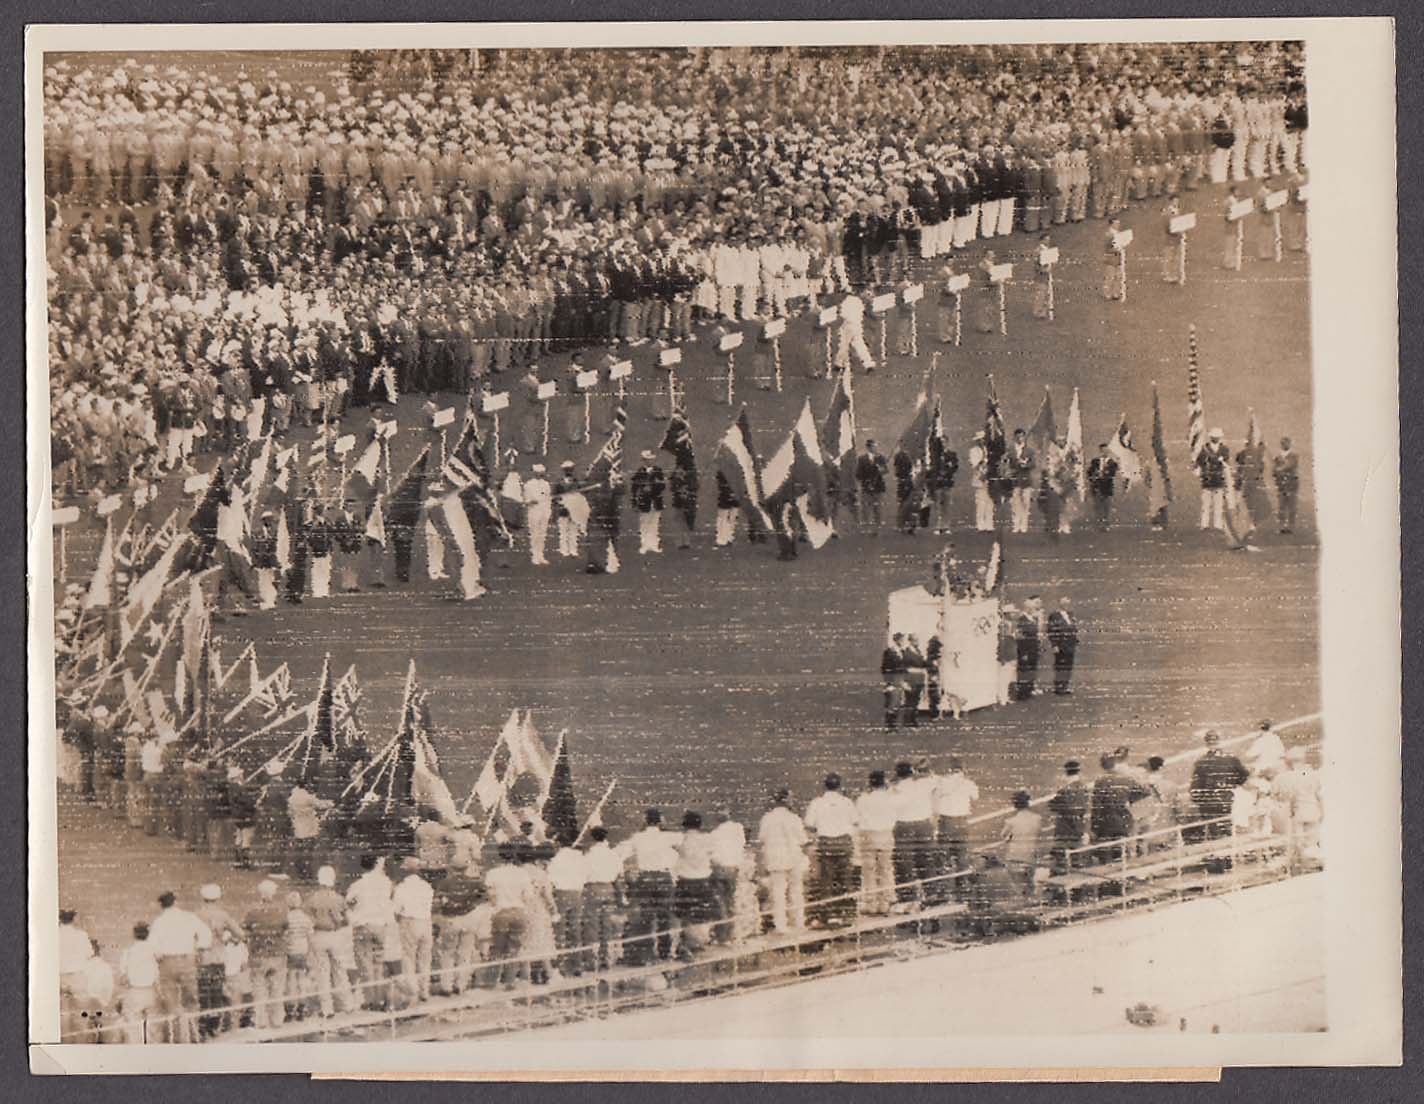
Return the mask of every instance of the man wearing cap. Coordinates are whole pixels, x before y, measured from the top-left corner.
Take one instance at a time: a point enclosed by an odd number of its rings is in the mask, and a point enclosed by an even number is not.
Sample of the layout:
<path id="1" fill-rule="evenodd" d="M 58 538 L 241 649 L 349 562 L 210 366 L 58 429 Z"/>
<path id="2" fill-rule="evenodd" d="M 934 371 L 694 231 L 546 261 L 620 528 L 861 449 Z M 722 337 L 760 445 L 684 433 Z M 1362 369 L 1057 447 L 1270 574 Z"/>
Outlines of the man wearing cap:
<path id="1" fill-rule="evenodd" d="M 855 834 L 860 824 L 855 804 L 841 792 L 841 777 L 832 772 L 824 779 L 824 792 L 809 804 L 804 819 L 805 827 L 812 832 L 815 840 L 815 889 L 812 895 L 813 924 L 822 923 L 827 927 L 843 926 L 853 921 L 856 910 L 851 881 Z M 827 902 L 818 906 L 817 901 Z"/>
<path id="2" fill-rule="evenodd" d="M 660 530 L 660 521 L 664 505 L 666 478 L 662 468 L 654 463 L 654 452 L 645 449 L 641 454 L 642 464 L 633 475 L 630 482 L 630 494 L 633 507 L 639 513 L 640 554 L 661 553 Z"/>
<path id="3" fill-rule="evenodd" d="M 1206 752 L 1194 762 L 1189 793 L 1196 806 L 1198 819 L 1212 822 L 1206 828 L 1207 838 L 1217 838 L 1230 834 L 1233 791 L 1248 779 L 1249 773 L 1236 756 L 1221 752 L 1219 748 L 1220 735 L 1214 730 L 1208 730 L 1204 737 Z"/>
<path id="4" fill-rule="evenodd" d="M 201 886 L 200 895 L 203 903 L 196 912 L 197 918 L 208 927 L 212 937 L 210 945 L 198 951 L 196 982 L 198 1005 L 203 1013 L 198 1020 L 198 1041 L 203 1041 L 216 1035 L 220 1027 L 222 1018 L 216 1011 L 225 1005 L 225 972 L 223 940 L 226 936 L 238 941 L 242 938 L 241 928 L 221 904 L 221 887 L 214 882 Z"/>
<path id="5" fill-rule="evenodd" d="M 312 922 L 310 967 L 316 988 L 322 1015 L 329 1018 L 337 1011 L 348 1012 L 355 1010 L 356 1002 L 350 984 L 349 971 L 355 968 L 346 900 L 335 890 L 336 876 L 334 868 L 327 865 L 319 868 L 316 875 L 317 887 L 306 897 L 303 907 Z"/>
<path id="6" fill-rule="evenodd" d="M 1052 868 L 1054 874 L 1066 874 L 1070 867 L 1068 852 L 1082 846 L 1087 840 L 1092 799 L 1091 791 L 1081 776 L 1081 766 L 1078 761 L 1070 759 L 1063 764 L 1064 783 L 1048 803 L 1049 810 L 1054 816 L 1054 842 L 1051 850 Z M 1081 865 L 1081 856 L 1075 856 L 1071 865 Z"/>
<path id="7" fill-rule="evenodd" d="M 547 565 L 545 549 L 552 512 L 552 489 L 546 477 L 546 469 L 543 464 L 537 463 L 530 468 L 530 475 L 522 482 L 522 500 L 525 510 L 525 521 L 529 534 L 531 563 L 535 565 Z"/>
<path id="8" fill-rule="evenodd" d="M 163 1029 L 168 1042 L 188 1043 L 196 1040 L 192 1014 L 198 1010 L 198 986 L 197 977 L 198 955 L 213 944 L 213 932 L 196 914 L 176 906 L 176 896 L 170 891 L 159 896 L 160 912 L 150 925 L 150 942 L 159 967 L 157 995 L 160 1015 L 166 1020 Z"/>
<path id="9" fill-rule="evenodd" d="M 983 532 L 993 531 L 995 527 L 995 505 L 991 484 L 995 474 L 989 471 L 990 459 L 984 431 L 975 432 L 968 456 L 971 470 L 971 480 L 974 493 L 976 530 Z"/>
<path id="10" fill-rule="evenodd" d="M 1219 428 L 1214 428 L 1210 431 L 1208 440 L 1196 458 L 1195 466 L 1198 472 L 1201 488 L 1201 503 L 1200 530 L 1224 529 L 1230 451 L 1223 439 L 1223 431 Z"/>

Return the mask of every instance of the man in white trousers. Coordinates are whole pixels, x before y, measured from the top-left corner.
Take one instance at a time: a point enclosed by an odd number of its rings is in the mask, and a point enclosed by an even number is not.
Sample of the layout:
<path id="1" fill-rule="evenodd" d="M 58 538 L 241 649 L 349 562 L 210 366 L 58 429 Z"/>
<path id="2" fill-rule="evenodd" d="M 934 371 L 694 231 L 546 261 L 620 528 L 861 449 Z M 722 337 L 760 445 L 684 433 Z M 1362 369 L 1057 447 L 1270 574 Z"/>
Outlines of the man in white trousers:
<path id="1" fill-rule="evenodd" d="M 850 293 L 839 306 L 840 327 L 839 344 L 835 359 L 835 367 L 840 368 L 849 368 L 852 352 L 865 372 L 874 371 L 875 363 L 864 337 L 865 301 L 856 295 Z"/>
<path id="2" fill-rule="evenodd" d="M 768 893 L 773 926 L 777 932 L 798 931 L 805 927 L 804 875 L 809 863 L 805 852 L 808 838 L 802 819 L 789 808 L 789 791 L 783 788 L 774 794 L 772 807 L 761 819 L 757 832 L 763 868 L 766 872 Z"/>
<path id="3" fill-rule="evenodd" d="M 642 464 L 630 480 L 630 493 L 633 506 L 639 517 L 640 555 L 661 553 L 660 522 L 666 489 L 666 478 L 662 468 L 653 463 L 655 456 L 651 450 L 644 450 L 641 454 Z"/>
<path id="4" fill-rule="evenodd" d="M 975 503 L 975 522 L 977 530 L 983 532 L 993 531 L 995 523 L 995 508 L 990 489 L 990 480 L 993 474 L 989 470 L 989 458 L 985 443 L 985 433 L 981 431 L 975 434 L 969 452 L 969 459 Z"/>
<path id="5" fill-rule="evenodd" d="M 544 464 L 533 464 L 529 477 L 523 481 L 522 498 L 526 514 L 526 523 L 529 533 L 531 562 L 535 565 L 543 565 L 548 562 L 545 556 L 545 548 L 552 512 L 552 489 L 546 478 Z"/>

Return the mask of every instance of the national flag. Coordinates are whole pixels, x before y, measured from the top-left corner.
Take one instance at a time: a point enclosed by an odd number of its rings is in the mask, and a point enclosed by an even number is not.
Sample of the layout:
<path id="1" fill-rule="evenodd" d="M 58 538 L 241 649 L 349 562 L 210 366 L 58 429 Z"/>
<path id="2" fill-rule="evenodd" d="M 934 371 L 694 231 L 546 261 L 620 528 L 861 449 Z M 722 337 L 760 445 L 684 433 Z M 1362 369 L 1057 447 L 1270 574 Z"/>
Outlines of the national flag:
<path id="1" fill-rule="evenodd" d="M 489 482 L 489 474 L 488 463 L 484 453 L 484 446 L 478 427 L 476 412 L 473 401 L 467 406 L 465 417 L 455 443 L 448 452 L 449 459 L 458 462 L 479 474 L 483 483 L 487 486 Z"/>
<path id="2" fill-rule="evenodd" d="M 182 623 L 181 655 L 187 672 L 196 672 L 201 662 L 201 652 L 208 638 L 210 615 L 206 598 L 202 586 L 202 576 L 196 572 L 189 576 L 189 593 Z"/>
<path id="3" fill-rule="evenodd" d="M 1157 524 L 1165 524 L 1167 506 L 1173 499 L 1173 495 L 1165 445 L 1163 422 L 1158 391 L 1155 382 L 1153 388 L 1153 423 L 1151 441 L 1153 463 L 1147 470 L 1150 496 L 1149 515 Z"/>
<path id="4" fill-rule="evenodd" d="M 1109 452 L 1117 461 L 1123 492 L 1127 491 L 1142 478 L 1143 469 L 1140 458 L 1133 445 L 1131 432 L 1127 424 L 1125 415 L 1121 415 L 1119 425 L 1109 443 Z"/>
<path id="5" fill-rule="evenodd" d="M 428 542 L 433 570 L 436 541 L 440 542 L 440 557 L 443 561 L 445 546 L 453 548 L 459 558 L 458 580 L 463 598 L 468 601 L 487 593 L 480 581 L 482 565 L 474 531 L 471 526 L 459 490 L 453 490 L 426 501 L 427 517 L 437 540 Z"/>
<path id="6" fill-rule="evenodd" d="M 1188 388 L 1188 455 L 1192 467 L 1196 467 L 1205 442 L 1206 435 L 1203 400 L 1200 386 L 1197 337 L 1194 324 L 1189 331 Z"/>
<path id="7" fill-rule="evenodd" d="M 389 525 L 413 529 L 419 524 L 423 501 L 427 466 L 431 447 L 427 444 L 390 494 L 387 512 Z"/>
<path id="8" fill-rule="evenodd" d="M 1007 436 L 992 373 L 988 377 L 988 392 L 984 436 L 984 447 L 986 458 L 986 468 L 991 487 L 995 486 L 1002 470 L 1003 459 L 1007 451 Z"/>
<path id="9" fill-rule="evenodd" d="M 114 537 L 111 518 L 106 517 L 104 535 L 96 565 L 82 603 L 82 610 L 109 608 L 112 598 L 115 564 Z"/>
<path id="10" fill-rule="evenodd" d="M 853 395 L 849 367 L 840 370 L 827 414 L 822 426 L 821 438 L 826 454 L 826 467 L 828 490 L 840 501 L 846 503 L 853 501 L 855 484 L 854 475 L 856 439 Z"/>
<path id="11" fill-rule="evenodd" d="M 519 711 L 515 708 L 510 714 L 478 777 L 464 807 L 466 811 L 473 800 L 478 800 L 487 821 L 491 819 L 504 792 L 503 776 L 507 771 L 511 755 L 510 749 L 511 741 L 516 738 L 522 722 Z M 501 753 L 503 753 L 503 764 L 501 767 Z"/>
<path id="12" fill-rule="evenodd" d="M 265 721 L 287 710 L 293 698 L 290 671 L 285 662 L 265 678 L 258 675 L 255 654 L 251 661 L 251 682 L 247 693 L 222 716 L 221 723 L 224 729 L 244 726 L 236 723 L 241 716 L 246 723 Z"/>
<path id="13" fill-rule="evenodd" d="M 368 380 L 368 390 L 373 401 L 376 397 L 376 387 L 383 386 L 387 394 L 387 401 L 393 406 L 397 404 L 399 396 L 394 368 L 387 360 L 383 359 L 373 365 Z"/>
<path id="14" fill-rule="evenodd" d="M 830 539 L 832 532 L 826 495 L 824 461 L 808 397 L 796 422 L 782 445 L 767 463 L 762 474 L 764 501 L 779 522 L 787 504 L 795 505 L 800 514 L 812 546 L 819 549 Z"/>
<path id="15" fill-rule="evenodd" d="M 1086 480 L 1086 460 L 1084 450 L 1084 440 L 1079 393 L 1077 388 L 1074 389 L 1069 412 L 1065 439 L 1064 462 L 1073 471 L 1080 502 L 1086 498 L 1087 485 Z"/>
<path id="16" fill-rule="evenodd" d="M 227 478 L 224 466 L 220 462 L 214 470 L 202 499 L 189 521 L 189 529 L 201 543 L 204 550 L 210 551 L 216 539 L 220 505 L 228 499 L 227 488 Z"/>
<path id="17" fill-rule="evenodd" d="M 622 488 L 624 483 L 623 466 L 623 448 L 627 419 L 626 409 L 621 405 L 615 410 L 613 426 L 605 443 L 590 465 L 584 477 L 585 490 L 590 506 L 590 538 L 595 546 L 602 545 L 607 549 L 605 568 L 610 574 L 617 570 L 617 563 L 614 545 L 621 527 Z"/>
<path id="18" fill-rule="evenodd" d="M 757 466 L 747 411 L 744 405 L 720 441 L 714 454 L 713 462 L 716 469 L 728 483 L 751 519 L 767 529 L 776 528 L 763 502 L 761 474 Z"/>
<path id="19" fill-rule="evenodd" d="M 126 649 L 136 633 L 149 618 L 159 600 L 171 574 L 174 561 L 183 542 L 175 540 L 158 560 L 130 590 L 127 603 L 120 614 L 120 647 Z"/>
<path id="20" fill-rule="evenodd" d="M 363 696 L 354 664 L 334 685 L 332 703 L 334 735 L 338 748 L 366 749 L 365 732 L 360 715 L 360 706 Z"/>
<path id="21" fill-rule="evenodd" d="M 600 799 L 584 823 L 575 841 L 575 845 L 581 842 L 592 829 L 603 825 L 603 815 L 618 780 L 614 779 L 609 785 Z"/>
<path id="22" fill-rule="evenodd" d="M 332 681 L 330 665 L 330 655 L 327 654 L 324 659 L 316 705 L 316 712 L 313 729 L 313 741 L 316 746 L 334 754 L 338 747 L 335 729 L 334 686 Z"/>
<path id="23" fill-rule="evenodd" d="M 532 710 L 525 709 L 519 725 L 507 743 L 511 756 L 506 775 L 507 782 L 521 775 L 530 775 L 536 780 L 541 791 L 547 788 L 553 770 L 553 758 L 545 746 L 532 719 Z"/>
<path id="24" fill-rule="evenodd" d="M 1045 386 L 1043 398 L 1034 420 L 1028 431 L 1028 439 L 1031 446 L 1041 454 L 1046 454 L 1051 446 L 1057 443 L 1057 427 L 1049 388 Z"/>
<path id="25" fill-rule="evenodd" d="M 513 540 L 498 504 L 490 488 L 488 474 L 478 448 L 458 447 L 447 459 L 439 477 L 458 492 L 459 502 L 478 547 L 481 541 L 489 537 L 497 537 L 504 545 L 512 545 Z"/>
<path id="26" fill-rule="evenodd" d="M 659 448 L 673 455 L 675 471 L 673 477 L 675 504 L 680 505 L 689 529 L 695 527 L 699 484 L 698 475 L 689 423 L 685 414 L 681 409 L 674 409 Z"/>
<path id="27" fill-rule="evenodd" d="M 576 798 L 573 789 L 567 744 L 567 729 L 560 734 L 550 782 L 541 808 L 547 839 L 562 846 L 573 846 L 579 835 Z"/>

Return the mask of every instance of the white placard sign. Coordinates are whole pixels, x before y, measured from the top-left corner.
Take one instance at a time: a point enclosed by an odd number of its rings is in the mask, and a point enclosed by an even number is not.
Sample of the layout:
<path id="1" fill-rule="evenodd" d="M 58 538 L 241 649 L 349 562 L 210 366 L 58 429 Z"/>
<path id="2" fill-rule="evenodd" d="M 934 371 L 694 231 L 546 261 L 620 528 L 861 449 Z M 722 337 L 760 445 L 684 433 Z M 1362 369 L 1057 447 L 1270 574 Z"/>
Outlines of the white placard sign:
<path id="1" fill-rule="evenodd" d="M 946 283 L 945 288 L 948 293 L 956 294 L 961 293 L 969 287 L 970 283 L 970 275 L 967 273 L 962 273 L 951 276 Z"/>
<path id="2" fill-rule="evenodd" d="M 766 340 L 771 340 L 777 337 L 784 335 L 786 331 L 786 319 L 777 319 L 767 323 L 763 328 L 762 337 Z"/>
<path id="3" fill-rule="evenodd" d="M 1229 221 L 1237 221 L 1253 212 L 1254 208 L 1254 203 L 1250 198 L 1238 200 L 1231 204 L 1228 210 L 1227 217 Z"/>
<path id="4" fill-rule="evenodd" d="M 741 346 L 743 342 L 743 334 L 739 332 L 726 334 L 722 337 L 717 345 L 720 352 L 729 352 L 733 351 Z M 680 361 L 680 350 L 678 358 Z M 665 359 L 663 363 L 667 363 Z"/>
<path id="5" fill-rule="evenodd" d="M 333 450 L 338 457 L 346 455 L 355 445 L 355 435 L 344 435 L 336 440 L 333 446 Z"/>
<path id="6" fill-rule="evenodd" d="M 497 393 L 485 393 L 482 398 L 482 409 L 485 414 L 494 413 L 509 407 L 509 393 L 505 391 Z"/>
<path id="7" fill-rule="evenodd" d="M 1196 213 L 1186 213 L 1174 217 L 1169 221 L 1168 228 L 1170 233 L 1181 234 L 1194 229 L 1196 225 Z"/>
<path id="8" fill-rule="evenodd" d="M 79 508 L 75 505 L 52 511 L 52 525 L 57 526 L 66 526 L 78 520 L 80 515 Z"/>
<path id="9" fill-rule="evenodd" d="M 1284 190 L 1279 190 L 1268 194 L 1265 198 L 1264 205 L 1265 210 L 1270 211 L 1276 210 L 1284 206 L 1288 198 L 1288 193 Z"/>
<path id="10" fill-rule="evenodd" d="M 99 502 L 96 509 L 97 516 L 102 518 L 107 516 L 117 510 L 123 502 L 123 495 L 110 495 Z"/>
<path id="11" fill-rule="evenodd" d="M 1012 263 L 1002 263 L 991 267 L 989 271 L 989 279 L 991 284 L 1001 284 L 1011 280 L 1013 267 Z"/>
<path id="12" fill-rule="evenodd" d="M 904 289 L 902 296 L 902 300 L 907 306 L 923 300 L 924 290 L 923 284 L 914 284 Z"/>
<path id="13" fill-rule="evenodd" d="M 452 406 L 434 413 L 432 417 L 432 428 L 441 428 L 454 422 L 455 412 Z"/>
<path id="14" fill-rule="evenodd" d="M 186 479 L 182 485 L 184 493 L 195 494 L 205 491 L 210 481 L 210 475 L 200 473 L 191 476 Z"/>
<path id="15" fill-rule="evenodd" d="M 1129 229 L 1113 233 L 1113 244 L 1115 249 L 1120 252 L 1130 245 L 1133 239 L 1133 231 Z"/>
<path id="16" fill-rule="evenodd" d="M 896 301 L 895 293 L 891 292 L 876 297 L 871 301 L 870 306 L 872 313 L 879 314 L 883 314 L 894 308 Z"/>
<path id="17" fill-rule="evenodd" d="M 839 309 L 838 305 L 832 305 L 821 310 L 817 318 L 817 323 L 818 327 L 825 328 L 835 323 L 839 317 Z"/>
<path id="18" fill-rule="evenodd" d="M 1046 267 L 1054 265 L 1059 261 L 1059 251 L 1058 247 L 1052 247 L 1046 249 L 1040 250 L 1038 258 L 1040 264 Z"/>
<path id="19" fill-rule="evenodd" d="M 615 381 L 628 378 L 632 375 L 633 367 L 631 361 L 627 360 L 623 360 L 612 364 L 609 368 L 609 379 Z"/>
<path id="20" fill-rule="evenodd" d="M 548 400 L 554 397 L 557 393 L 557 381 L 552 380 L 539 383 L 536 393 L 536 397 L 541 400 Z"/>
<path id="21" fill-rule="evenodd" d="M 587 390 L 597 385 L 599 381 L 599 374 L 597 369 L 579 372 L 575 377 L 575 386 L 581 390 Z"/>
<path id="22" fill-rule="evenodd" d="M 682 362 L 682 351 L 679 349 L 666 349 L 661 351 L 659 358 L 659 365 L 665 368 L 669 368 Z"/>

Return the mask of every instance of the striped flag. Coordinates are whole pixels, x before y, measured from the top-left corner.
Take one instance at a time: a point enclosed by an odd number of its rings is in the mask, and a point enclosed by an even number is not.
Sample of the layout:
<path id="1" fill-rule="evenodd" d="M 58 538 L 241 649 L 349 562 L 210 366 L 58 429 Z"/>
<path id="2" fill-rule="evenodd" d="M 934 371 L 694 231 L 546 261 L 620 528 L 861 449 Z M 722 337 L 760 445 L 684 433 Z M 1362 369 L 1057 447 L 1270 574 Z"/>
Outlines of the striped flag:
<path id="1" fill-rule="evenodd" d="M 824 461 L 808 397 L 797 420 L 780 449 L 768 461 L 762 474 L 764 501 L 775 517 L 781 518 L 786 504 L 796 505 L 806 529 L 806 534 L 813 547 L 819 549 L 830 539 L 832 532 L 826 498 Z"/>
<path id="2" fill-rule="evenodd" d="M 1083 431 L 1079 393 L 1075 387 L 1070 406 L 1066 435 L 1065 461 L 1075 473 L 1079 501 L 1084 501 L 1087 489 Z"/>
<path id="3" fill-rule="evenodd" d="M 1120 422 L 1109 444 L 1109 452 L 1117 460 L 1124 493 L 1143 478 L 1143 469 L 1140 458 L 1133 445 L 1132 436 L 1124 415 L 1120 415 Z"/>
<path id="4" fill-rule="evenodd" d="M 1206 434 L 1202 393 L 1200 387 L 1198 349 L 1196 330 L 1194 324 L 1189 330 L 1188 391 L 1188 424 L 1187 429 L 1188 453 L 1192 466 L 1196 466 L 1205 441 Z"/>
<path id="5" fill-rule="evenodd" d="M 664 437 L 659 447 L 673 456 L 675 468 L 671 482 L 673 493 L 674 506 L 682 512 L 689 529 L 695 527 L 699 481 L 689 421 L 679 405 L 672 413 Z"/>
<path id="6" fill-rule="evenodd" d="M 750 516 L 768 530 L 775 528 L 770 515 L 763 505 L 761 473 L 758 471 L 747 411 L 745 404 L 720 441 L 714 454 L 714 466 L 727 482 Z"/>

